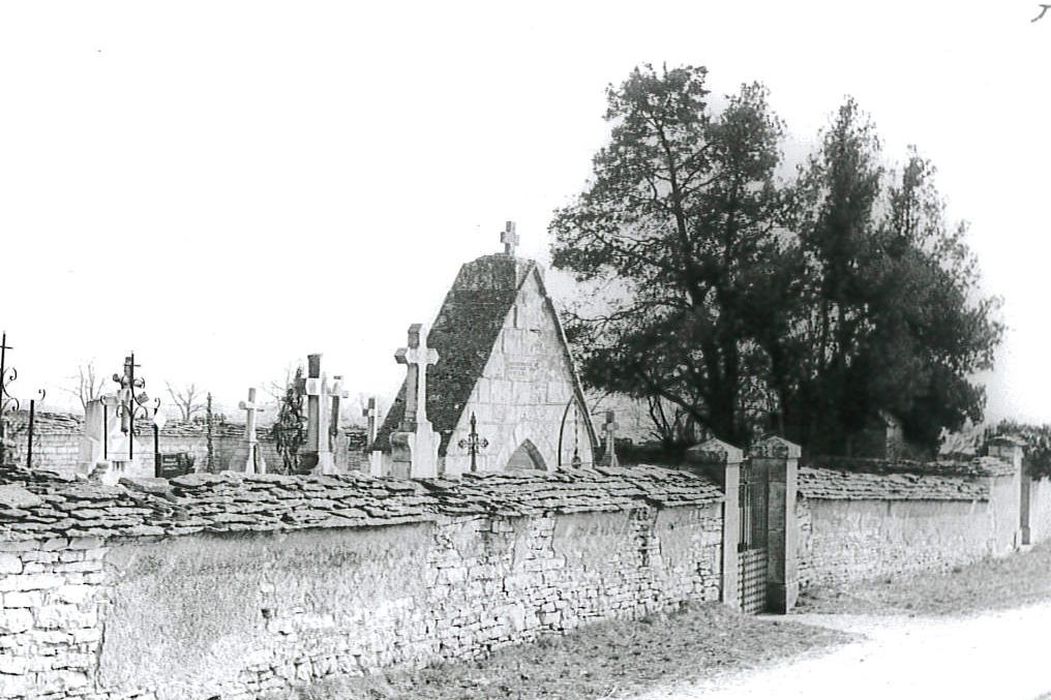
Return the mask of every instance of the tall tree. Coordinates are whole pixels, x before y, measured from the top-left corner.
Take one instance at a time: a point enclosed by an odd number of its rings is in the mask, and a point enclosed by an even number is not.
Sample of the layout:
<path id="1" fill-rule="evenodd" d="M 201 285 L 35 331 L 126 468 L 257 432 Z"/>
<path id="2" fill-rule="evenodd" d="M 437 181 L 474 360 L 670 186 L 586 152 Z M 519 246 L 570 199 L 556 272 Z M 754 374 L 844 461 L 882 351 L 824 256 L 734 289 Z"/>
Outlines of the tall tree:
<path id="1" fill-rule="evenodd" d="M 78 366 L 76 376 L 72 378 L 72 386 L 65 390 L 77 399 L 84 411 L 88 403 L 102 395 L 105 385 L 105 377 L 97 376 L 93 361 Z"/>
<path id="2" fill-rule="evenodd" d="M 772 413 L 778 430 L 816 452 L 849 450 L 850 436 L 885 411 L 899 417 L 912 438 L 933 446 L 940 429 L 980 417 L 984 398 L 970 375 L 989 366 L 1003 329 L 996 317 L 997 301 L 981 295 L 974 257 L 964 243 L 965 228 L 946 225 L 943 202 L 932 184 L 933 167 L 913 151 L 899 175 L 886 172 L 876 130 L 852 99 L 844 103 L 795 180 L 785 186 L 774 176 L 781 162 L 782 127 L 761 85 L 745 85 L 716 113 L 709 109 L 704 68 L 655 69 L 644 65 L 607 93 L 611 140 L 594 158 L 594 176 L 581 194 L 552 220 L 554 266 L 572 272 L 584 291 L 567 330 L 582 352 L 583 380 L 592 387 L 670 403 L 699 426 L 730 442 L 745 443 Z"/>
<path id="3" fill-rule="evenodd" d="M 777 229 L 785 205 L 773 174 L 780 160 L 781 122 L 769 109 L 766 89 L 756 84 L 743 86 L 716 116 L 709 110 L 705 68 L 690 67 L 658 71 L 647 65 L 636 69 L 620 87 L 609 87 L 607 119 L 612 125 L 611 142 L 594 157 L 594 179 L 574 203 L 557 212 L 552 224 L 554 266 L 570 271 L 589 289 L 590 308 L 580 309 L 569 325 L 570 334 L 583 348 L 583 375 L 589 385 L 642 397 L 662 397 L 723 439 L 740 442 L 747 438 L 749 417 L 742 391 L 745 377 L 765 361 L 752 337 L 753 324 L 762 321 L 783 295 L 775 289 L 786 277 L 778 272 L 795 257 L 791 243 Z"/>

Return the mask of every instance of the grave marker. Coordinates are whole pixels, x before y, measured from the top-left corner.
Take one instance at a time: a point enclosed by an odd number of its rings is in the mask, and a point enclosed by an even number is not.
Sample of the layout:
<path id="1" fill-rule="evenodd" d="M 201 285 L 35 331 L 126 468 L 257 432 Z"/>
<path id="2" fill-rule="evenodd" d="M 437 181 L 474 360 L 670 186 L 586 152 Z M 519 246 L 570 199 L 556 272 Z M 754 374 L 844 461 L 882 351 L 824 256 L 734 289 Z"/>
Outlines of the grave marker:
<path id="1" fill-rule="evenodd" d="M 413 324 L 409 327 L 407 347 L 400 348 L 395 355 L 396 362 L 406 365 L 407 373 L 404 414 L 398 430 L 391 435 L 392 457 L 395 464 L 395 475 L 405 477 L 432 477 L 437 475 L 437 454 L 439 439 L 427 418 L 426 409 L 426 369 L 428 365 L 436 364 L 439 358 L 436 350 L 427 346 L 426 334 L 422 332 L 422 324 Z"/>
<path id="2" fill-rule="evenodd" d="M 612 410 L 606 410 L 606 421 L 602 428 L 605 439 L 605 459 L 607 466 L 616 467 L 620 465 L 615 452 L 615 447 L 616 431 L 620 428 L 615 419 L 615 412 Z"/>
<path id="3" fill-rule="evenodd" d="M 329 426 L 330 414 L 321 408 L 331 395 L 327 377 L 321 370 L 321 354 L 310 354 L 308 358 L 308 376 L 300 380 L 299 389 L 307 398 L 307 412 L 308 424 L 305 448 L 301 453 L 301 465 L 315 474 L 330 474 L 336 471 L 330 446 Z"/>

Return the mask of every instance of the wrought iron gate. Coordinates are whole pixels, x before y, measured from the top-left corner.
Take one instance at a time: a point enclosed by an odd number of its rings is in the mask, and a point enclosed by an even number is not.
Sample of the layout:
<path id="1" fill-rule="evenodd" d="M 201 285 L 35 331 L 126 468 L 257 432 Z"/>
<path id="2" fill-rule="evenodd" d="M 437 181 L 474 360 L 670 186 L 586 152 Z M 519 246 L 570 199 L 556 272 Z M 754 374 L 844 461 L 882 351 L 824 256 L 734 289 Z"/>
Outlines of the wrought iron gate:
<path id="1" fill-rule="evenodd" d="M 768 508 L 768 479 L 765 470 L 746 462 L 741 469 L 740 495 L 739 502 L 740 511 L 739 568 L 739 599 L 741 610 L 746 613 L 763 612 L 766 608 L 767 580 Z"/>

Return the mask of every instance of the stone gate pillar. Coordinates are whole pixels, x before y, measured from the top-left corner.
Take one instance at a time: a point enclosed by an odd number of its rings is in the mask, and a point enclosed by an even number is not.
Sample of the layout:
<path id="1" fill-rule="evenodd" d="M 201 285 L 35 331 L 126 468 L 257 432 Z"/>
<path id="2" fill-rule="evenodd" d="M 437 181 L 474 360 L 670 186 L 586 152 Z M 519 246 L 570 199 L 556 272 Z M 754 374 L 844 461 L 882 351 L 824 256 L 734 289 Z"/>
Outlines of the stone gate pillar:
<path id="1" fill-rule="evenodd" d="M 780 437 L 772 437 L 757 443 L 750 452 L 750 458 L 768 474 L 767 549 L 767 611 L 785 614 L 794 607 L 799 594 L 798 565 L 798 547 L 799 531 L 795 509 L 798 490 L 798 462 L 801 452 L 800 447 Z"/>
<path id="2" fill-rule="evenodd" d="M 693 469 L 711 478 L 721 486 L 724 492 L 723 516 L 721 601 L 730 607 L 739 608 L 739 573 L 738 546 L 740 539 L 740 473 L 743 456 L 742 450 L 715 438 L 687 450 L 687 458 Z"/>
<path id="3" fill-rule="evenodd" d="M 1009 490 L 1006 485 L 1002 488 L 1010 494 L 1010 501 L 1004 504 L 996 503 L 997 511 L 1003 511 L 1013 522 L 1012 544 L 1016 548 L 1030 543 L 1031 535 L 1029 517 L 1029 484 L 1024 481 L 1028 478 L 1024 472 L 1023 463 L 1025 443 L 1022 439 L 1011 435 L 999 435 L 990 439 L 988 443 L 989 456 L 1001 458 L 1012 466 L 1012 474 L 1008 477 L 990 477 L 990 490 L 995 496 L 999 490 L 1000 481 L 1010 483 Z"/>

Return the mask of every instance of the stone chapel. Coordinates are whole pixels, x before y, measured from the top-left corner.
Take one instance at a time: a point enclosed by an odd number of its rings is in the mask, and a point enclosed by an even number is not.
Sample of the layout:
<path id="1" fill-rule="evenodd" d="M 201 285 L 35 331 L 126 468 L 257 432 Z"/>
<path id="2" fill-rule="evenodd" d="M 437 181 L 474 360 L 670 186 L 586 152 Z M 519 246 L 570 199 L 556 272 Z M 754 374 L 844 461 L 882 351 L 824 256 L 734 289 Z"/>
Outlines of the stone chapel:
<path id="1" fill-rule="evenodd" d="M 463 265 L 429 332 L 414 325 L 410 330 L 410 347 L 399 351 L 397 360 L 409 366 L 409 373 L 373 442 L 372 472 L 378 475 L 412 476 L 455 475 L 473 471 L 544 470 L 593 465 L 597 441 L 568 343 L 553 302 L 546 289 L 542 268 L 535 261 L 515 256 L 515 226 L 509 221 L 502 236 L 505 252 L 484 256 Z M 411 458 L 399 457 L 398 443 L 407 439 L 417 441 Z M 424 454 L 434 442 L 437 454 Z M 424 376 L 423 392 L 417 384 L 418 376 Z M 433 440 L 423 433 L 433 430 Z"/>

